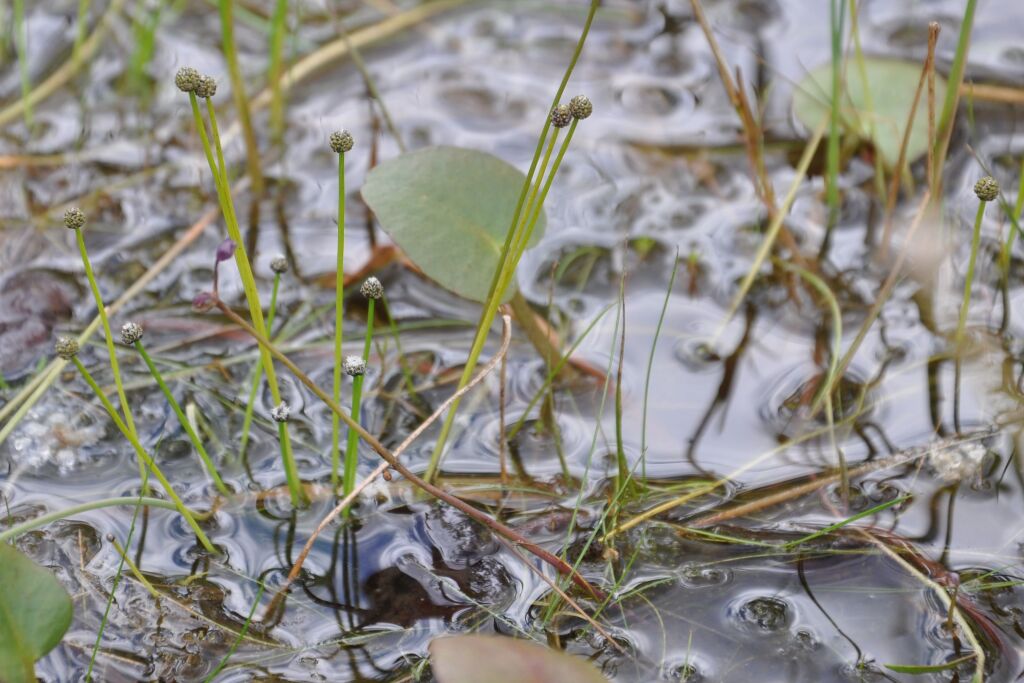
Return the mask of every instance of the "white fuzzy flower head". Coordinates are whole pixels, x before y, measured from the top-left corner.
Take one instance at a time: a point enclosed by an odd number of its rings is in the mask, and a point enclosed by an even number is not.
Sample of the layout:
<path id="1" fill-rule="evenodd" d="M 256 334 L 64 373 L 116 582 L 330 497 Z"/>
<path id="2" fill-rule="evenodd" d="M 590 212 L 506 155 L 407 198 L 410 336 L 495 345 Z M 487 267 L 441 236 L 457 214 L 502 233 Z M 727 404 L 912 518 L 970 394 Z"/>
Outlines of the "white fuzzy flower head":
<path id="1" fill-rule="evenodd" d="M 271 411 L 271 416 L 273 420 L 279 423 L 284 423 L 288 421 L 290 417 L 290 408 L 286 402 L 282 401 L 278 406 L 274 407 Z"/>
<path id="2" fill-rule="evenodd" d="M 122 326 L 120 334 L 122 343 L 127 346 L 130 346 L 142 339 L 144 332 L 142 326 L 134 322 L 127 322 Z"/>
<path id="3" fill-rule="evenodd" d="M 359 356 L 348 356 L 344 359 L 343 368 L 346 374 L 353 377 L 363 375 L 366 369 L 366 362 Z"/>
<path id="4" fill-rule="evenodd" d="M 383 287 L 378 278 L 371 276 L 364 281 L 360 288 L 360 293 L 365 297 L 369 299 L 377 300 L 382 297 L 384 292 Z"/>

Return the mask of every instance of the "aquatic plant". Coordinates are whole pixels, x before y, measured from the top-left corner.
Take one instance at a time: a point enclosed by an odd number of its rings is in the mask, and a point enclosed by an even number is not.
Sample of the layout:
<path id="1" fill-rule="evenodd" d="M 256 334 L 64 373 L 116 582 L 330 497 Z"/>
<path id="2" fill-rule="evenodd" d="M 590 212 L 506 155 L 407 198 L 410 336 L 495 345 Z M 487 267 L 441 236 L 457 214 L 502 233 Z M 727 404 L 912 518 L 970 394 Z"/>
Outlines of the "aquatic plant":
<path id="1" fill-rule="evenodd" d="M 203 547 L 212 554 L 219 553 L 197 522 L 191 510 L 186 507 L 169 480 L 163 473 L 141 443 L 134 429 L 128 427 L 91 374 L 78 357 L 79 347 L 77 341 L 69 337 L 60 337 L 55 343 L 55 352 L 64 360 L 72 362 L 121 433 L 133 448 L 140 461 L 155 476 L 178 511 L 193 530 Z M 141 484 L 145 490 L 145 473 Z"/>
<path id="2" fill-rule="evenodd" d="M 121 341 L 126 346 L 134 346 L 145 363 L 168 403 L 174 412 L 182 428 L 186 433 L 218 491 L 225 496 L 232 494 L 221 478 L 216 467 L 195 430 L 163 378 L 151 357 L 146 350 L 142 342 L 144 331 L 141 325 L 134 322 L 125 322 L 121 329 Z"/>
<path id="3" fill-rule="evenodd" d="M 367 300 L 367 318 L 362 356 L 348 356 L 344 362 L 344 372 L 353 378 L 352 399 L 350 418 L 357 423 L 360 418 L 362 387 L 372 344 L 376 301 L 383 297 L 384 291 L 382 284 L 376 277 L 370 277 L 360 286 L 360 292 Z M 354 489 L 358 463 L 358 434 L 350 428 L 347 435 L 344 472 L 343 493 L 347 495 Z"/>
<path id="4" fill-rule="evenodd" d="M 211 98 L 215 91 L 215 83 L 209 76 L 203 76 L 191 67 L 182 67 L 175 76 L 175 84 L 182 91 L 188 94 L 194 121 L 213 180 L 230 240 L 235 244 L 234 257 L 242 282 L 251 320 L 260 329 L 268 331 L 259 297 L 258 290 L 238 224 L 236 215 L 214 109 Z M 297 469 L 286 424 L 278 423 L 282 462 L 293 506 L 301 506 L 306 500 Z M 272 361 L 266 352 L 262 351 L 262 364 L 274 403 L 281 403 L 281 393 Z M 210 128 L 209 137 L 198 103 L 200 92 L 204 97 Z M 213 158 L 216 149 L 216 162 Z"/>
<path id="5" fill-rule="evenodd" d="M 329 140 L 330 149 L 338 156 L 337 232 L 336 265 L 335 279 L 333 369 L 333 398 L 335 402 L 341 402 L 341 376 L 344 309 L 344 256 L 345 234 L 345 154 L 354 147 L 354 139 L 348 131 L 341 130 L 331 133 Z M 342 482 L 341 477 L 340 422 L 338 416 L 332 416 L 331 457 L 331 486 L 337 491 Z"/>
<path id="6" fill-rule="evenodd" d="M 109 362 L 125 424 L 132 436 L 137 440 L 136 428 L 123 383 L 114 343 L 114 339 L 103 299 L 90 262 L 83 234 L 86 221 L 85 213 L 75 206 L 64 212 L 64 226 L 75 233 L 75 238 L 86 275 L 103 329 Z M 146 481 L 143 461 L 139 460 L 140 481 Z"/>

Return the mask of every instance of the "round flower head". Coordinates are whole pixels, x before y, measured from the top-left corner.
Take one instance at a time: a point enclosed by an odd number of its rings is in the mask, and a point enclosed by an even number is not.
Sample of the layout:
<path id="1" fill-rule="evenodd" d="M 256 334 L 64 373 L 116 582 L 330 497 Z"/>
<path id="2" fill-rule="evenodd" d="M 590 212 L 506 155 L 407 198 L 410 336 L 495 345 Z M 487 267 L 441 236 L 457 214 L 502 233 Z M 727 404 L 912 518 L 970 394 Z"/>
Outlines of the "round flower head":
<path id="1" fill-rule="evenodd" d="M 332 150 L 336 153 L 341 154 L 350 151 L 354 145 L 354 140 L 351 134 L 346 130 L 342 130 L 331 133 L 329 142 Z"/>
<path id="2" fill-rule="evenodd" d="M 124 345 L 131 346 L 143 338 L 143 330 L 142 326 L 134 322 L 126 322 L 121 329 L 121 340 Z"/>
<path id="3" fill-rule="evenodd" d="M 584 95 L 577 95 L 571 99 L 569 106 L 570 112 L 575 119 L 580 120 L 588 118 L 593 113 L 593 105 L 589 98 Z"/>
<path id="4" fill-rule="evenodd" d="M 289 268 L 289 264 L 287 259 L 284 255 L 279 255 L 272 259 L 270 263 L 270 268 L 274 273 L 281 274 L 288 272 Z"/>
<path id="5" fill-rule="evenodd" d="M 275 422 L 283 423 L 288 421 L 290 417 L 290 408 L 286 402 L 282 401 L 280 404 L 271 410 L 271 416 Z"/>
<path id="6" fill-rule="evenodd" d="M 175 85 L 183 92 L 188 93 L 195 92 L 203 77 L 197 70 L 191 67 L 182 67 L 177 72 L 175 76 Z"/>
<path id="7" fill-rule="evenodd" d="M 363 282 L 360 288 L 360 292 L 365 298 L 377 300 L 383 296 L 384 291 L 381 282 L 375 277 L 370 277 Z"/>
<path id="8" fill-rule="evenodd" d="M 343 368 L 346 374 L 353 377 L 363 375 L 366 369 L 366 362 L 359 356 L 346 356 L 343 363 Z"/>
<path id="9" fill-rule="evenodd" d="M 207 75 L 201 76 L 195 87 L 194 91 L 197 97 L 207 98 L 211 98 L 216 94 L 217 88 L 217 82 L 212 76 Z"/>
<path id="10" fill-rule="evenodd" d="M 997 181 L 991 176 L 986 176 L 977 181 L 974 187 L 974 192 L 981 201 L 988 202 L 995 200 L 998 196 L 999 192 L 999 186 Z"/>
<path id="11" fill-rule="evenodd" d="M 571 123 L 573 116 L 569 106 L 562 104 L 564 105 L 559 105 L 553 109 L 550 115 L 551 124 L 556 128 L 563 128 L 567 126 Z"/>
<path id="12" fill-rule="evenodd" d="M 54 347 L 56 355 L 64 360 L 71 360 L 79 351 L 79 345 L 76 339 L 66 336 L 61 336 L 56 341 Z"/>
<path id="13" fill-rule="evenodd" d="M 64 214 L 64 224 L 69 229 L 78 230 L 85 226 L 86 220 L 85 214 L 78 207 L 74 207 L 66 210 Z"/>

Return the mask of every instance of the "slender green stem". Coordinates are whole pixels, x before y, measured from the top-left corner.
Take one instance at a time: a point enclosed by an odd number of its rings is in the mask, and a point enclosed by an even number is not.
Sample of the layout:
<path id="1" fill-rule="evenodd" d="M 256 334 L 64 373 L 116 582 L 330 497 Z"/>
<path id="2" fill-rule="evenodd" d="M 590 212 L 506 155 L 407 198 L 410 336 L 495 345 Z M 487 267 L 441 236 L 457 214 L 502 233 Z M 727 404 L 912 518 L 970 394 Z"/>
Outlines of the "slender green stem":
<path id="1" fill-rule="evenodd" d="M 614 408 L 615 414 L 615 438 L 618 473 L 616 488 L 624 494 L 630 480 L 630 472 L 625 452 L 623 428 L 623 394 L 622 390 L 625 353 L 626 323 L 626 314 L 624 290 L 625 286 L 625 272 L 620 278 L 618 302 L 619 311 L 617 316 L 618 336 L 618 358 Z"/>
<path id="2" fill-rule="evenodd" d="M 217 157 L 216 164 L 194 93 L 190 93 L 193 113 L 211 172 L 214 178 L 222 211 L 230 238 L 236 243 L 235 260 L 239 272 L 253 325 L 259 330 L 266 331 L 266 326 L 255 281 L 237 222 L 214 110 L 211 100 L 206 97 L 212 141 Z M 297 470 L 287 429 L 283 429 L 281 443 L 282 460 L 292 503 L 295 507 L 303 505 L 306 499 Z M 260 352 L 274 404 L 281 403 L 280 391 L 270 354 L 261 347 Z"/>
<path id="3" fill-rule="evenodd" d="M 81 229 L 75 230 L 77 243 L 87 278 L 97 306 L 98 313 L 103 329 L 112 373 L 121 408 L 123 412 L 126 424 L 130 432 L 135 435 L 136 429 L 124 388 L 117 358 L 114 340 L 106 310 L 88 255 L 83 234 Z M 139 460 L 140 481 L 144 482 L 143 487 L 144 491 L 148 491 L 145 472 L 143 463 Z"/>
<path id="4" fill-rule="evenodd" d="M 829 14 L 831 34 L 831 75 L 832 87 L 830 109 L 829 132 L 827 148 L 826 199 L 828 210 L 828 219 L 821 251 L 823 256 L 827 255 L 833 229 L 839 217 L 839 179 L 841 122 L 840 117 L 840 103 L 842 96 L 842 41 L 845 10 L 840 4 L 845 5 L 845 0 L 830 0 Z"/>
<path id="5" fill-rule="evenodd" d="M 172 485 L 146 451 L 139 441 L 134 431 L 129 429 L 86 368 L 76 356 L 71 359 L 87 383 L 93 391 L 115 424 L 132 446 L 139 458 L 149 469 L 158 480 L 178 511 L 193 530 L 200 542 L 207 551 L 213 554 L 219 553 L 199 526 L 191 512 L 176 493 Z"/>
<path id="6" fill-rule="evenodd" d="M 947 80 L 946 93 L 936 130 L 936 138 L 933 142 L 933 166 L 932 173 L 936 186 L 933 197 L 937 202 L 941 194 L 938 190 L 942 183 L 941 171 L 946 157 L 960 95 L 960 87 L 963 81 L 973 24 L 977 0 L 967 0 L 963 17 L 961 20 L 957 46 Z"/>
<path id="7" fill-rule="evenodd" d="M 981 228 L 986 202 L 979 201 L 974 224 L 971 246 L 970 258 L 966 275 L 963 296 L 960 308 L 955 338 L 958 355 L 963 341 L 968 311 L 977 255 L 980 243 Z"/>
<path id="8" fill-rule="evenodd" d="M 244 412 L 242 430 L 239 446 L 239 456 L 244 461 L 247 444 L 249 439 L 251 426 L 254 414 L 254 409 L 258 391 L 263 375 L 262 354 L 257 359 L 253 370 L 250 391 Z M 281 273 L 275 273 L 268 313 L 266 321 L 268 333 L 272 333 L 276 309 Z"/>
<path id="9" fill-rule="evenodd" d="M 344 472 L 343 493 L 347 495 L 354 489 L 358 463 L 358 434 L 350 428 L 347 435 Z M 375 300 L 371 298 L 368 302 L 368 316 L 362 356 L 364 363 L 368 362 L 372 341 L 375 311 Z M 351 415 L 352 420 L 358 423 L 360 418 L 361 390 L 365 374 L 359 374 L 354 377 L 352 398 Z"/>
<path id="10" fill-rule="evenodd" d="M 842 345 L 842 319 L 840 306 L 834 294 L 825 281 L 810 271 L 781 260 L 773 259 L 774 263 L 784 269 L 797 274 L 808 282 L 827 302 L 832 320 L 832 343 L 829 355 L 829 364 L 825 379 L 818 385 L 810 410 L 810 415 L 815 415 L 823 402 L 826 412 L 826 418 L 833 447 L 836 453 L 840 472 L 842 497 L 844 504 L 848 504 L 849 496 L 849 475 L 845 454 L 835 439 L 834 420 L 835 413 L 832 403 L 833 390 L 839 380 Z"/>
<path id="11" fill-rule="evenodd" d="M 342 151 L 338 156 L 338 196 L 336 266 L 335 331 L 333 353 L 333 400 L 337 403 L 341 402 L 342 347 L 344 304 L 344 257 L 345 235 L 345 155 Z M 340 482 L 341 453 L 340 448 L 340 422 L 337 415 L 332 415 L 331 461 L 332 462 L 331 477 L 332 488 L 337 492 Z"/>
<path id="12" fill-rule="evenodd" d="M 76 28 L 74 45 L 72 55 L 77 56 L 85 39 L 86 29 L 91 0 L 79 0 L 77 11 Z"/>
<path id="13" fill-rule="evenodd" d="M 962 350 L 969 307 L 977 254 L 980 244 L 981 227 L 985 208 L 986 201 L 979 201 L 973 229 L 970 257 L 964 285 L 964 291 L 959 313 L 957 326 L 954 339 L 955 350 L 954 367 L 954 385 L 953 410 L 954 426 L 957 432 L 960 433 L 960 390 L 962 366 Z"/>
<path id="14" fill-rule="evenodd" d="M 0 542 L 9 542 L 20 535 L 63 519 L 67 519 L 83 513 L 103 508 L 127 505 L 139 505 L 177 511 L 177 507 L 173 502 L 161 499 L 149 497 L 134 498 L 128 497 L 111 497 L 85 503 L 47 513 L 33 518 L 9 528 L 0 533 Z"/>
<path id="15" fill-rule="evenodd" d="M 541 191 L 538 199 L 532 207 L 532 211 L 525 228 L 521 232 L 518 238 L 510 267 L 505 270 L 504 277 L 507 286 L 503 290 L 511 283 L 518 262 L 528 245 L 540 216 L 547 196 L 552 184 L 570 144 L 579 121 L 574 119 L 571 124 Z"/>
<path id="16" fill-rule="evenodd" d="M 27 45 L 28 34 L 24 19 L 24 0 L 13 0 L 13 13 L 15 32 L 15 40 L 21 85 L 21 97 L 23 105 L 23 116 L 26 127 L 31 129 L 33 125 L 33 117 L 32 102 L 29 96 L 32 89 L 31 79 L 28 66 Z"/>
<path id="17" fill-rule="evenodd" d="M 158 385 L 203 462 L 218 491 L 227 497 L 232 493 L 224 483 L 219 475 L 215 466 L 197 434 L 170 390 L 159 371 L 140 340 L 134 343 L 137 350 L 149 369 L 151 374 Z"/>
<path id="18" fill-rule="evenodd" d="M 513 242 L 511 254 L 515 254 L 524 231 L 524 225 L 528 223 L 530 217 L 543 183 L 551 157 L 559 136 L 561 129 L 555 128 L 548 138 L 548 142 L 532 188 L 524 208 L 521 222 L 516 227 L 516 237 Z"/>
<path id="19" fill-rule="evenodd" d="M 1008 279 L 1010 262 L 1013 245 L 1017 234 L 1021 229 L 1022 211 L 1024 211 L 1024 156 L 1020 161 L 1018 191 L 1013 208 L 1009 233 L 1001 249 L 999 257 L 1000 272 L 1004 282 Z"/>
<path id="20" fill-rule="evenodd" d="M 527 194 L 532 186 L 535 173 L 551 123 L 549 116 L 545 116 L 545 122 L 543 127 L 509 227 L 499 260 L 501 266 L 495 271 L 487 299 L 488 303 L 479 321 L 466 365 L 456 390 L 466 385 L 472 376 L 497 312 L 504 290 L 499 288 L 504 268 L 509 259 L 511 249 Z M 582 51 L 601 0 L 592 0 L 582 31 L 567 69 L 553 99 L 549 112 L 559 103 Z M 460 402 L 455 402 L 449 410 L 435 444 L 425 477 L 428 482 L 433 480 L 436 475 L 447 438 L 452 426 Z"/>
<path id="21" fill-rule="evenodd" d="M 271 91 L 271 107 L 270 120 L 273 143 L 279 145 L 283 141 L 284 123 L 284 99 L 280 80 L 282 69 L 283 48 L 286 31 L 286 21 L 288 9 L 288 0 L 276 0 L 271 20 L 270 49 L 270 55 L 268 73 L 268 80 Z"/>
<path id="22" fill-rule="evenodd" d="M 233 98 L 241 125 L 246 145 L 247 171 L 251 181 L 254 195 L 258 198 L 263 194 L 263 179 L 257 139 L 253 129 L 244 80 L 239 64 L 233 29 L 233 16 L 234 0 L 219 0 L 223 52 L 227 63 Z"/>

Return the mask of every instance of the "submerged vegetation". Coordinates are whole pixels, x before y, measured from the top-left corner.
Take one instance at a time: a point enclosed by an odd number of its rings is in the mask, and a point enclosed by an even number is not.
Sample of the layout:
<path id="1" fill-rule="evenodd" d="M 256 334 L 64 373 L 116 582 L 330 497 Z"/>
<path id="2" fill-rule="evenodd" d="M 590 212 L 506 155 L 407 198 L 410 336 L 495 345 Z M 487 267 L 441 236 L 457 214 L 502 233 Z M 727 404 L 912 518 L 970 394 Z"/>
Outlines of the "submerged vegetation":
<path id="1" fill-rule="evenodd" d="M 37 7 L 15 0 L 0 35 L 10 78 L 0 82 L 1 178 L 0 469 L 0 680 L 293 680 L 583 683 L 597 681 L 1016 681 L 1024 657 L 1022 403 L 1020 222 L 1024 205 L 1024 148 L 1019 140 L 1019 46 L 995 55 L 1002 13 L 1024 22 L 1017 3 L 947 2 L 935 10 L 854 1 L 584 0 L 558 5 L 441 0 L 342 3 L 329 9 L 300 1 L 62 2 Z M 975 59 L 979 33 L 991 40 Z"/>

